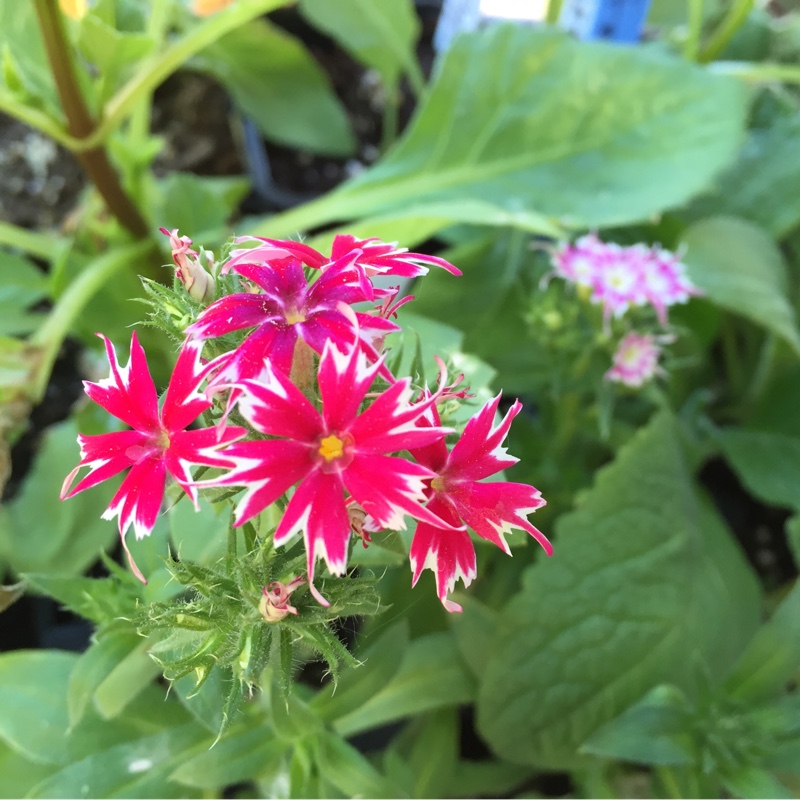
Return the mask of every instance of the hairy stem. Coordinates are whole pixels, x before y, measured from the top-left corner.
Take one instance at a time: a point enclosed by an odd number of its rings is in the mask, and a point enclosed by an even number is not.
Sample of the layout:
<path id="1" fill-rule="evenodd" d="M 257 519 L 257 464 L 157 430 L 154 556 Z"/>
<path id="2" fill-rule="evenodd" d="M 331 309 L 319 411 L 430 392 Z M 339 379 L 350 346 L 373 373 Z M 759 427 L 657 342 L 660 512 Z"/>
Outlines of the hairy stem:
<path id="1" fill-rule="evenodd" d="M 86 138 L 93 132 L 95 125 L 79 87 L 57 0 L 33 0 L 50 67 L 67 121 L 69 134 L 76 138 Z M 123 188 L 104 148 L 99 145 L 90 149 L 75 153 L 79 161 L 111 212 L 127 230 L 137 238 L 148 237 L 149 226 Z"/>

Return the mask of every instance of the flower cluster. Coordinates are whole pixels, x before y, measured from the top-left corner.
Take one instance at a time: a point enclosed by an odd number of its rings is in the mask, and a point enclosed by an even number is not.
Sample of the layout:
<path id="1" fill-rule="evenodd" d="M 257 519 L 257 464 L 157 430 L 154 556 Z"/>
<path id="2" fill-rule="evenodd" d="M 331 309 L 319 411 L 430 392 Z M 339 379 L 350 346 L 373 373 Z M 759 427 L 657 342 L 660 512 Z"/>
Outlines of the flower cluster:
<path id="1" fill-rule="evenodd" d="M 686 269 L 677 255 L 658 246 L 649 247 L 639 244 L 627 247 L 601 241 L 595 234 L 589 234 L 572 243 L 564 243 L 554 252 L 553 261 L 556 274 L 571 282 L 589 289 L 591 301 L 602 305 L 605 318 L 620 317 L 631 307 L 651 305 L 657 313 L 660 324 L 667 325 L 667 307 L 685 302 L 692 296 L 701 294 L 686 275 Z"/>
<path id="2" fill-rule="evenodd" d="M 385 335 L 400 328 L 392 319 L 398 307 L 411 298 L 397 299 L 398 289 L 377 288 L 371 278 L 376 275 L 420 276 L 432 265 L 460 274 L 449 262 L 371 239 L 336 236 L 330 258 L 300 242 L 242 238 L 217 274 L 234 273 L 240 289 L 213 302 L 189 325 L 161 410 L 143 351 L 134 333 L 128 366 L 120 367 L 112 345 L 105 340 L 112 377 L 98 383 L 85 383 L 88 396 L 133 429 L 80 438 L 81 462 L 66 480 L 62 497 L 69 497 L 130 468 L 104 517 L 118 517 L 122 540 L 132 524 L 138 539 L 151 533 L 162 504 L 167 474 L 196 502 L 200 487 L 240 487 L 233 523 L 240 527 L 277 502 L 283 513 L 273 536 L 278 547 L 299 533 L 304 538 L 308 572 L 285 586 L 277 581 L 264 590 L 262 615 L 272 621 L 294 612 L 288 596 L 306 580 L 317 602 L 328 604 L 314 585 L 315 562 L 322 558 L 331 574 L 344 575 L 352 531 L 360 532 L 366 546 L 370 530 L 404 530 L 406 515 L 418 521 L 410 552 L 414 583 L 426 567 L 435 572 L 438 596 L 449 611 L 461 609 L 446 597 L 460 577 L 466 586 L 476 575 L 475 553 L 467 528 L 508 552 L 505 534 L 515 528 L 529 532 L 551 554 L 551 544 L 526 518 L 545 502 L 534 487 L 515 483 L 482 481 L 516 462 L 501 446 L 521 405 L 516 402 L 496 427 L 499 395 L 478 411 L 451 450 L 445 439 L 455 431 L 442 425 L 437 406 L 447 398 L 468 397 L 466 390 L 446 386 L 444 365 L 440 362 L 438 390 L 416 392 L 409 378 L 393 376 L 382 351 Z M 190 239 L 165 230 L 171 241 L 175 263 L 188 291 L 199 277 Z M 205 341 L 237 333 L 241 344 L 205 362 L 200 356 Z M 226 411 L 217 425 L 187 430 L 227 392 Z M 191 465 L 217 468 L 213 477 L 200 481 L 191 477 Z M 227 424 L 228 415 L 234 406 L 250 429 Z M 82 466 L 90 470 L 74 488 L 70 488 Z M 374 303 L 373 311 L 361 310 L 364 303 Z"/>
<path id="3" fill-rule="evenodd" d="M 659 323 L 664 327 L 668 322 L 668 307 L 687 302 L 690 297 L 702 294 L 687 276 L 685 266 L 677 255 L 659 246 L 646 247 L 643 243 L 627 247 L 602 241 L 594 234 L 588 234 L 571 243 L 564 243 L 554 251 L 552 258 L 555 274 L 587 290 L 591 301 L 602 305 L 606 327 L 612 318 L 621 318 L 630 308 L 649 306 L 654 309 Z M 666 342 L 666 338 L 631 332 L 620 342 L 613 357 L 613 367 L 606 372 L 606 379 L 637 388 L 662 372 L 657 365 L 661 350 L 659 343 Z"/>

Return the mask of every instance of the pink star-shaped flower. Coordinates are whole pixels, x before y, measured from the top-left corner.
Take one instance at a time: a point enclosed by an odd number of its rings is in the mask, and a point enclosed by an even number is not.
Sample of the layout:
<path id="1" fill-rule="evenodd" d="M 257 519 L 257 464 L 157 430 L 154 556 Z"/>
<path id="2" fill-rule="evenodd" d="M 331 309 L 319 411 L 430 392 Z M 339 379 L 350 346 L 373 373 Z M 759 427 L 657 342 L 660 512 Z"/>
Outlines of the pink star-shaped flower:
<path id="1" fill-rule="evenodd" d="M 186 430 L 212 403 L 198 389 L 210 367 L 200 364 L 200 343 L 187 342 L 180 352 L 160 412 L 158 406 L 158 397 L 143 350 L 134 331 L 132 336 L 129 363 L 124 368 L 119 365 L 113 345 L 102 335 L 111 371 L 110 377 L 96 383 L 84 382 L 85 391 L 91 399 L 111 414 L 130 426 L 131 430 L 95 435 L 78 435 L 82 459 L 64 481 L 61 496 L 62 501 L 131 468 L 102 517 L 110 520 L 117 516 L 122 542 L 134 573 L 144 582 L 143 576 L 133 561 L 125 541 L 126 532 L 132 524 L 137 540 L 148 536 L 155 525 L 163 500 L 167 474 L 171 474 L 197 507 L 197 489 L 192 482 L 190 466 L 194 464 L 219 467 L 231 466 L 231 462 L 218 454 L 217 449 L 247 434 L 243 428 L 229 427 L 221 432 L 212 427 Z M 78 473 L 84 466 L 90 469 L 74 488 L 70 488 Z"/>
<path id="2" fill-rule="evenodd" d="M 500 399 L 498 394 L 469 420 L 461 436 L 451 451 L 447 449 L 443 435 L 425 448 L 409 450 L 416 460 L 436 473 L 428 490 L 430 498 L 426 508 L 451 528 L 420 519 L 412 541 L 410 559 L 413 572 L 413 586 L 417 583 L 423 569 L 428 568 L 435 572 L 438 596 L 448 611 L 462 611 L 461 606 L 446 598 L 460 578 L 467 586 L 477 575 L 475 549 L 462 521 L 481 537 L 495 544 L 511 555 L 504 536 L 515 527 L 530 533 L 550 556 L 553 552 L 550 541 L 525 518 L 546 503 L 539 491 L 528 485 L 503 481 L 481 482 L 485 478 L 517 463 L 518 459 L 508 455 L 502 444 L 508 433 L 512 421 L 523 407 L 516 401 L 498 426 L 492 427 Z M 425 421 L 437 430 L 441 423 L 435 404 L 427 406 Z"/>
<path id="3" fill-rule="evenodd" d="M 314 352 L 321 353 L 328 339 L 343 349 L 352 346 L 362 330 L 364 348 L 374 361 L 379 355 L 369 342 L 401 329 L 396 324 L 380 316 L 358 312 L 354 315 L 360 325 L 354 326 L 352 316 L 342 311 L 340 304 L 350 305 L 366 299 L 359 273 L 351 267 L 324 270 L 312 284 L 308 283 L 302 264 L 297 258 L 291 256 L 273 261 L 268 265 L 238 264 L 234 270 L 260 288 L 260 293 L 241 293 L 225 296 L 207 307 L 195 322 L 185 330 L 196 339 L 214 338 L 248 328 L 255 328 L 228 358 L 220 362 L 224 365 L 215 383 L 234 383 L 260 374 L 267 359 L 280 373 L 290 374 L 298 340 L 303 340 Z M 384 377 L 390 379 L 391 375 L 384 369 Z"/>
<path id="4" fill-rule="evenodd" d="M 321 413 L 287 377 L 267 362 L 258 380 L 246 380 L 236 386 L 242 390 L 238 408 L 254 429 L 275 439 L 236 442 L 223 452 L 235 465 L 231 472 L 204 485 L 247 487 L 235 511 L 235 525 L 243 525 L 297 484 L 274 535 L 275 545 L 283 545 L 294 533 L 304 532 L 310 589 L 319 602 L 328 605 L 312 584 L 316 558 L 323 558 L 332 574 L 341 575 L 345 570 L 351 523 L 346 502 L 347 493 L 382 527 L 395 530 L 405 529 L 404 514 L 430 523 L 447 526 L 423 505 L 426 483 L 436 475 L 425 467 L 389 454 L 429 445 L 447 432 L 438 426 L 417 427 L 417 421 L 435 401 L 436 394 L 419 404 L 412 404 L 409 378 L 399 379 L 372 399 L 368 408 L 358 413 L 381 366 L 369 363 L 358 346 L 342 351 L 329 339 L 323 350 L 317 378 L 322 404 Z"/>

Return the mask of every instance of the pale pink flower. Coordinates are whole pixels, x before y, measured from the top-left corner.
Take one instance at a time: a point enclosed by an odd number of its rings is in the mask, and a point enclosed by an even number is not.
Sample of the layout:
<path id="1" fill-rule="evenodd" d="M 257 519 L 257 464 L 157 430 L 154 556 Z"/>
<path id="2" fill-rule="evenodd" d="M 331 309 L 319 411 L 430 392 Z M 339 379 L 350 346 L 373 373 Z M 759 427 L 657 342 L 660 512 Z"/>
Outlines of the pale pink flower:
<path id="1" fill-rule="evenodd" d="M 686 269 L 677 255 L 658 246 L 648 247 L 642 244 L 624 247 L 614 243 L 604 243 L 593 233 L 580 238 L 573 243 L 564 243 L 555 250 L 552 257 L 555 274 L 575 284 L 589 289 L 591 302 L 602 304 L 606 321 L 620 317 L 630 308 L 652 305 L 662 326 L 667 324 L 667 310 L 669 306 L 685 302 L 692 296 L 701 294 L 686 275 Z"/>
<path id="2" fill-rule="evenodd" d="M 659 367 L 658 362 L 661 352 L 658 341 L 665 342 L 672 341 L 672 337 L 655 337 L 651 335 L 630 332 L 620 342 L 613 356 L 613 366 L 606 373 L 605 378 L 611 381 L 618 382 L 630 387 L 637 388 L 650 380 L 656 375 L 665 375 L 664 371 Z"/>
<path id="3" fill-rule="evenodd" d="M 148 536 L 155 525 L 163 500 L 167 474 L 171 475 L 189 496 L 197 509 L 198 493 L 189 468 L 193 464 L 227 468 L 233 463 L 219 454 L 218 449 L 245 435 L 245 429 L 231 426 L 221 432 L 212 427 L 186 430 L 212 404 L 199 389 L 209 369 L 200 360 L 201 344 L 187 341 L 180 352 L 161 408 L 144 352 L 133 332 L 128 366 L 120 367 L 112 343 L 102 335 L 111 369 L 110 377 L 95 383 L 84 381 L 85 391 L 92 400 L 133 429 L 96 435 L 78 435 L 82 458 L 78 465 L 65 479 L 61 494 L 63 500 L 111 478 L 126 469 L 131 468 L 102 517 L 109 520 L 117 517 L 123 545 L 135 575 L 145 581 L 130 555 L 125 540 L 126 531 L 133 525 L 137 540 Z M 90 469 L 74 488 L 70 487 L 83 466 Z"/>
<path id="4" fill-rule="evenodd" d="M 461 606 L 446 598 L 460 578 L 467 587 L 477 574 L 475 551 L 465 524 L 482 538 L 493 543 L 510 555 L 510 549 L 504 537 L 514 528 L 524 530 L 534 537 L 548 555 L 552 555 L 552 546 L 546 537 L 527 520 L 527 515 L 546 504 L 540 492 L 532 486 L 504 481 L 486 482 L 482 480 L 516 464 L 519 459 L 509 456 L 503 445 L 512 421 L 523 407 L 517 400 L 495 428 L 494 421 L 500 400 L 499 395 L 486 403 L 469 421 L 452 450 L 448 451 L 443 435 L 426 447 L 409 449 L 416 460 L 433 471 L 435 475 L 428 488 L 429 501 L 426 508 L 441 520 L 440 525 L 420 518 L 411 546 L 410 557 L 415 585 L 424 569 L 429 568 L 435 573 L 438 597 L 448 611 L 462 611 Z M 424 421 L 437 429 L 441 421 L 434 403 L 426 410 Z"/>

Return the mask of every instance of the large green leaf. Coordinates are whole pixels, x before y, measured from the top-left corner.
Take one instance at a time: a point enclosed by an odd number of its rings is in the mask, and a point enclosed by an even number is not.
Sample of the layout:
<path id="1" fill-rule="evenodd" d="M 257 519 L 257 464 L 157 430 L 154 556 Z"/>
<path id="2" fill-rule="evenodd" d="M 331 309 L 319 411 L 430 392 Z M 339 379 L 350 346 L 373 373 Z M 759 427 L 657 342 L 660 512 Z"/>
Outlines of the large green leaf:
<path id="1" fill-rule="evenodd" d="M 386 83 L 393 84 L 403 72 L 413 72 L 419 69 L 416 62 L 415 45 L 419 30 L 419 23 L 411 0 L 382 0 L 381 4 L 370 0 L 337 0 L 336 4 L 327 0 L 300 0 L 299 9 L 306 18 L 338 42 L 358 59 L 379 72 Z"/>
<path id="2" fill-rule="evenodd" d="M 213 740 L 206 730 L 193 722 L 106 748 L 100 746 L 92 753 L 81 759 L 68 764 L 36 786 L 29 796 L 42 798 L 63 797 L 190 797 L 196 794 L 187 793 L 186 787 L 173 782 L 169 776 L 204 739 L 208 748 Z"/>
<path id="3" fill-rule="evenodd" d="M 732 160 L 743 134 L 745 91 L 732 79 L 722 78 L 655 48 L 624 48 L 606 44 L 577 42 L 563 32 L 506 24 L 460 37 L 448 52 L 406 135 L 383 160 L 322 200 L 270 220 L 261 230 L 277 236 L 327 222 L 403 209 L 404 214 L 414 213 L 418 206 L 454 204 L 452 220 L 459 220 L 459 205 L 466 202 L 472 213 L 479 202 L 485 210 L 493 208 L 522 220 L 532 212 L 537 220 L 544 214 L 573 226 L 604 226 L 640 220 L 680 203 L 707 186 L 715 174 Z"/>
<path id="4" fill-rule="evenodd" d="M 254 20 L 226 35 L 196 58 L 193 63 L 199 69 L 212 75 L 224 84 L 241 110 L 253 119 L 267 138 L 282 144 L 327 154 L 342 156 L 351 154 L 356 147 L 346 113 L 333 92 L 324 73 L 299 40 L 261 20 Z"/>
<path id="5" fill-rule="evenodd" d="M 43 780 L 55 770 L 55 766 L 36 763 L 28 760 L 4 744 L 0 742 L 0 774 L 3 778 L 0 782 L 0 798 L 17 798 L 24 797 L 33 785 Z"/>
<path id="6" fill-rule="evenodd" d="M 684 259 L 693 280 L 708 296 L 710 300 L 731 311 L 741 314 L 782 337 L 800 353 L 800 336 L 794 311 L 787 297 L 787 282 L 786 265 L 776 244 L 763 229 L 744 220 L 732 217 L 716 217 L 700 221 L 687 229 L 681 242 L 686 248 Z"/>
<path id="7" fill-rule="evenodd" d="M 69 748 L 65 735 L 68 727 L 66 696 L 68 680 L 76 658 L 72 653 L 41 651 L 15 651 L 0 655 L 0 739 L 26 758 L 39 763 L 63 763 L 68 758 Z"/>
<path id="8" fill-rule="evenodd" d="M 579 509 L 562 518 L 555 534 L 555 557 L 526 569 L 522 589 L 505 608 L 478 699 L 478 724 L 485 738 L 505 759 L 555 768 L 573 767 L 579 760 L 577 749 L 595 731 L 660 682 L 670 682 L 690 692 L 698 673 L 722 674 L 738 656 L 758 624 L 759 606 L 757 581 L 718 515 L 697 495 L 681 448 L 679 424 L 665 411 L 623 448 L 611 465 L 603 469 Z"/>
<path id="9" fill-rule="evenodd" d="M 769 620 L 760 628 L 726 679 L 725 687 L 732 696 L 750 703 L 772 699 L 783 691 L 789 681 L 796 676 L 800 661 L 800 583 L 796 583 Z"/>
<path id="10" fill-rule="evenodd" d="M 348 736 L 399 719 L 426 711 L 470 702 L 474 698 L 475 686 L 472 678 L 460 657 L 453 637 L 443 632 L 422 637 L 412 642 L 407 649 L 397 672 L 381 691 L 374 695 L 360 707 L 336 720 L 334 727 L 341 735 Z"/>
<path id="11" fill-rule="evenodd" d="M 697 200 L 692 206 L 694 213 L 730 214 L 740 216 L 760 225 L 773 236 L 783 237 L 800 223 L 800 194 L 796 191 L 800 179 L 800 163 L 796 157 L 800 143 L 800 114 L 791 117 L 778 119 L 771 127 L 751 132 L 736 164 L 724 172 L 717 181 L 714 192 Z"/>
<path id="12" fill-rule="evenodd" d="M 33 466 L 17 496 L 0 510 L 0 552 L 15 571 L 72 573 L 77 574 L 98 558 L 100 552 L 109 546 L 117 534 L 114 525 L 100 518 L 113 492 L 111 485 L 99 486 L 62 503 L 58 497 L 65 477 L 78 462 L 77 430 L 73 422 L 68 421 L 52 427 L 45 434 Z"/>
<path id="13" fill-rule="evenodd" d="M 769 433 L 743 428 L 725 428 L 718 431 L 716 436 L 728 461 L 744 485 L 755 495 L 768 503 L 800 510 L 800 437 Z"/>

